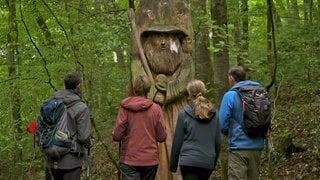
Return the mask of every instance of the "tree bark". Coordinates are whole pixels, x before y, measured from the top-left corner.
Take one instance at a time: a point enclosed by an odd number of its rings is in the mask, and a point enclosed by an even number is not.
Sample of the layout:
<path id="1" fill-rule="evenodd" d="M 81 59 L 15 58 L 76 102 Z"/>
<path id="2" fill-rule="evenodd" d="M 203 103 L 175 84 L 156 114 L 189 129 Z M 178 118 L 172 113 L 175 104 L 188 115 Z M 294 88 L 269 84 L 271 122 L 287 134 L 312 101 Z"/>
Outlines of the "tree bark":
<path id="1" fill-rule="evenodd" d="M 240 62 L 238 62 L 238 65 L 245 65 L 245 60 L 248 59 L 249 51 L 249 27 L 248 10 L 248 0 L 241 0 L 241 4 L 242 24 L 242 28 L 241 45 L 241 50 L 242 54 Z"/>
<path id="2" fill-rule="evenodd" d="M 19 144 L 21 139 L 22 134 L 22 130 L 21 125 L 22 125 L 20 112 L 21 108 L 20 90 L 19 79 L 19 75 L 17 69 L 20 61 L 19 57 L 18 44 L 18 28 L 16 14 L 16 4 L 15 0 L 7 0 L 7 4 L 9 15 L 8 22 L 10 31 L 7 35 L 7 41 L 8 47 L 7 45 L 8 50 L 7 59 L 8 75 L 8 79 L 13 79 L 10 83 L 10 95 L 11 103 L 10 101 L 11 109 L 11 117 L 14 129 L 14 134 L 12 135 L 14 139 L 17 143 L 15 143 L 16 147 L 14 151 L 14 163 L 13 167 L 14 171 L 10 175 L 11 179 L 22 179 L 21 173 L 23 175 L 22 168 L 19 164 L 19 162 L 22 162 L 23 157 L 21 148 L 19 148 Z"/>
<path id="3" fill-rule="evenodd" d="M 214 66 L 214 76 L 215 98 L 215 104 L 216 108 L 219 108 L 222 97 L 225 92 L 228 88 L 228 79 L 229 59 L 227 46 L 228 42 L 227 41 L 227 37 L 223 38 L 219 35 L 219 31 L 213 29 L 213 45 L 215 49 L 219 50 L 213 54 Z M 225 31 L 227 31 L 227 5 L 225 0 L 211 0 L 211 18 L 219 27 Z M 222 143 L 222 152 L 220 158 L 222 169 L 222 179 L 227 180 L 227 156 L 226 151 L 223 150 L 226 148 L 226 139 L 222 138 L 223 142 Z M 222 46 L 220 42 L 225 42 Z"/>
<path id="4" fill-rule="evenodd" d="M 37 7 L 37 2 L 34 0 L 33 1 L 32 3 L 34 7 L 33 10 L 36 17 L 36 21 L 42 32 L 44 36 L 46 41 L 47 41 L 48 46 L 55 46 L 55 42 L 53 41 L 51 33 L 48 27 L 45 22 L 44 18 L 41 15 Z"/>
<path id="5" fill-rule="evenodd" d="M 206 0 L 201 0 L 197 1 L 192 1 L 192 12 L 194 35 L 194 49 L 193 58 L 195 61 L 195 78 L 199 79 L 203 81 L 207 84 L 208 89 L 213 89 L 213 71 L 204 71 L 204 69 L 213 69 L 212 64 L 211 58 L 210 56 L 208 46 L 209 48 L 209 28 L 207 24 L 207 13 L 208 15 L 206 4 Z M 208 95 L 210 97 L 210 91 Z M 213 97 L 213 93 L 212 95 L 211 97 Z"/>

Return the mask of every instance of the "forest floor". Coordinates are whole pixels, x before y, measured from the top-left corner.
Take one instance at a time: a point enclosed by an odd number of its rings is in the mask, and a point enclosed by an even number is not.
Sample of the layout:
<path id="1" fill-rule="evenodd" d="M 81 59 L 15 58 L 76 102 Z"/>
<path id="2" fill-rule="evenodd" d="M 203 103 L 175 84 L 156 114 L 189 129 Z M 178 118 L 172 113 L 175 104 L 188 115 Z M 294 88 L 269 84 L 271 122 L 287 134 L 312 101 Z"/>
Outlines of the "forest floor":
<path id="1" fill-rule="evenodd" d="M 309 106 L 287 101 L 291 105 L 282 104 L 278 106 L 277 113 L 272 126 L 273 130 L 270 138 L 272 146 L 272 150 L 269 160 L 263 156 L 261 163 L 260 180 L 320 180 L 320 129 L 319 114 L 320 108 L 316 105 L 312 104 Z M 92 179 L 118 179 L 116 166 L 118 154 L 118 143 L 112 142 L 111 138 L 107 138 L 107 140 L 104 140 L 104 144 L 108 146 L 108 150 L 100 144 L 97 144 L 92 160 L 94 166 Z M 211 179 L 222 179 L 221 173 L 222 175 L 221 160 L 216 170 L 212 174 Z M 113 163 L 111 159 L 114 159 Z M 220 160 L 222 159 L 220 155 Z"/>
<path id="2" fill-rule="evenodd" d="M 263 157 L 261 163 L 260 179 L 263 180 L 284 180 L 320 180 L 320 134 L 319 109 L 313 107 L 308 109 L 303 113 L 298 109 L 301 109 L 301 103 L 300 106 L 286 109 L 281 109 L 282 113 L 278 116 L 273 124 L 273 131 L 271 137 L 270 136 L 273 151 L 272 152 L 269 159 Z M 213 173 L 212 179 L 221 179 L 221 168 Z M 287 105 L 283 104 L 282 108 L 288 107 Z"/>
<path id="3" fill-rule="evenodd" d="M 320 180 L 320 158 L 319 151 L 317 148 L 317 140 L 316 134 L 312 134 L 313 130 L 304 129 L 302 133 L 298 132 L 292 134 L 300 134 L 293 139 L 294 148 L 289 149 L 281 154 L 281 150 L 276 148 L 279 147 L 277 140 L 273 140 L 273 151 L 271 155 L 269 160 L 263 157 L 261 163 L 261 173 L 260 180 L 298 180 L 302 179 L 307 180 Z M 106 171 L 108 171 L 108 178 L 116 180 L 117 179 L 117 171 L 110 161 L 106 164 L 106 154 L 97 153 L 93 160 L 95 165 L 100 168 L 95 170 L 93 175 L 99 179 L 104 179 Z M 221 166 L 218 166 L 217 170 L 212 173 L 211 180 L 217 180 L 221 179 Z M 297 131 L 297 129 L 293 127 L 292 131 Z M 115 146 L 112 150 L 117 150 Z"/>

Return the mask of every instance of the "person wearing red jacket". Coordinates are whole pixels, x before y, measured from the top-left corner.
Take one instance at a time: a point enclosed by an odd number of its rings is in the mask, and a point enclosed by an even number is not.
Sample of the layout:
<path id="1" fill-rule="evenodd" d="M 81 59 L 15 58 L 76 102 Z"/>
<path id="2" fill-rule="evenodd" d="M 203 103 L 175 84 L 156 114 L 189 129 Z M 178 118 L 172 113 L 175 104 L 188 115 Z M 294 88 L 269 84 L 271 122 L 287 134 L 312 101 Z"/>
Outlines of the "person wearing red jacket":
<path id="1" fill-rule="evenodd" d="M 133 85 L 134 95 L 126 98 L 121 101 L 117 117 L 112 134 L 113 140 L 121 142 L 119 162 L 119 168 L 121 172 L 123 180 L 132 179 L 144 179 L 149 180 L 155 179 L 159 163 L 158 142 L 165 142 L 167 135 L 164 122 L 163 114 L 160 106 L 152 101 L 153 100 L 147 98 L 147 94 L 149 93 L 151 85 L 150 79 L 144 75 L 140 75 L 134 80 Z"/>

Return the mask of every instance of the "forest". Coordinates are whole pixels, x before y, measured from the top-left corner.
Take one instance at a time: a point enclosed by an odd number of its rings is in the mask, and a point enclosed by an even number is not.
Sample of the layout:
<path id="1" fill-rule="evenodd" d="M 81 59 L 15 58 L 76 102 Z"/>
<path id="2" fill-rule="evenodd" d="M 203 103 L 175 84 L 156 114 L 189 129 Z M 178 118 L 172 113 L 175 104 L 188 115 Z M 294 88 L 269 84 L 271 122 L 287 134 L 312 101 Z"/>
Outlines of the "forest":
<path id="1" fill-rule="evenodd" d="M 84 87 L 82 97 L 90 109 L 92 126 L 92 134 L 95 139 L 95 145 L 90 154 L 92 165 L 90 177 L 86 177 L 85 163 L 83 167 L 83 177 L 89 179 L 118 179 L 118 143 L 112 141 L 111 134 L 119 107 L 120 100 L 126 97 L 126 88 L 130 80 L 133 40 L 131 25 L 127 13 L 130 8 L 135 9 L 141 0 L 51 0 L 6 0 L 0 2 L 0 131 L 0 179 L 40 179 L 44 177 L 43 156 L 34 141 L 34 137 L 26 131 L 27 124 L 38 119 L 40 104 L 54 92 L 63 88 L 63 77 L 67 72 L 76 71 L 83 73 Z M 230 66 L 241 65 L 247 69 L 250 79 L 259 82 L 268 89 L 272 102 L 272 129 L 270 139 L 272 149 L 268 157 L 262 156 L 260 179 L 320 179 L 320 15 L 320 0 L 187 0 L 191 12 L 192 26 L 192 57 L 195 67 L 195 78 L 204 81 L 208 87 L 208 97 L 218 109 L 223 94 L 228 90 L 227 72 Z M 226 154 L 223 148 L 216 171 L 212 174 L 211 179 L 226 179 L 223 166 Z M 184 0 L 161 0 L 178 2 Z"/>

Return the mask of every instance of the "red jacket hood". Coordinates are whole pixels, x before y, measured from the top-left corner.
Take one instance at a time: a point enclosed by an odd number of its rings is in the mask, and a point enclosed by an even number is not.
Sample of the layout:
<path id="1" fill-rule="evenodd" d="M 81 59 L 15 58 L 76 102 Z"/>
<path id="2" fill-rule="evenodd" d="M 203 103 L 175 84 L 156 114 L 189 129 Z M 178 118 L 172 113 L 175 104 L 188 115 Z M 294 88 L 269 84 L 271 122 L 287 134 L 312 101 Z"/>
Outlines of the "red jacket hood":
<path id="1" fill-rule="evenodd" d="M 128 97 L 122 100 L 120 104 L 121 104 L 122 107 L 131 111 L 143 111 L 151 107 L 153 103 L 153 101 L 144 96 L 134 96 L 132 97 Z"/>

